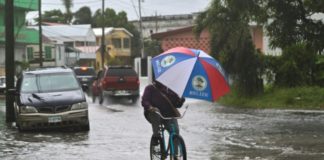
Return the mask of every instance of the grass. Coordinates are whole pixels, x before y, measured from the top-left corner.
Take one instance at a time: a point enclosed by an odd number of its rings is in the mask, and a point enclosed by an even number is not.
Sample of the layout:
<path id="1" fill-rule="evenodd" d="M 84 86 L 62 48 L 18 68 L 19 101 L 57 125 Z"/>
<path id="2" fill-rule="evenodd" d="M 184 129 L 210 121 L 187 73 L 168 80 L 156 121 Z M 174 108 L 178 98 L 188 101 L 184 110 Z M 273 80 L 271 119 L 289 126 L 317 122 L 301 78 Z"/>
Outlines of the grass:
<path id="1" fill-rule="evenodd" d="M 324 88 L 318 87 L 307 87 L 285 88 L 274 88 L 268 87 L 270 88 L 266 88 L 264 93 L 257 96 L 251 97 L 250 98 L 239 96 L 235 90 L 229 94 L 221 98 L 218 102 L 223 105 L 228 106 L 240 107 L 255 108 L 265 108 L 288 109 L 311 109 L 324 110 Z"/>

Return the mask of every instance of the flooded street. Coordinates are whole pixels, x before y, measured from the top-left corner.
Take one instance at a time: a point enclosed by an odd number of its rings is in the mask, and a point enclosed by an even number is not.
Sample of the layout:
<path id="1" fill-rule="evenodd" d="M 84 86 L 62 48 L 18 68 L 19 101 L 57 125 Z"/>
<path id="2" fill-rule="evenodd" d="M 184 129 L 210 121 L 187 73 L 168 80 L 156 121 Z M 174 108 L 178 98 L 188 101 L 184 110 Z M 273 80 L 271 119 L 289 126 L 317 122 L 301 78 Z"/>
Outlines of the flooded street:
<path id="1" fill-rule="evenodd" d="M 185 117 L 179 121 L 180 129 L 180 133 L 183 137 L 186 143 L 189 160 L 298 160 L 324 160 L 324 111 L 266 110 L 254 110 L 246 109 L 228 108 L 206 102 L 193 100 L 189 100 L 185 103 L 190 105 Z M 90 127 L 90 132 L 43 132 L 19 133 L 15 127 L 7 126 L 5 122 L 5 103 L 0 99 L 0 160 L 16 160 L 20 159 L 29 160 L 37 160 L 50 159 L 48 160 L 77 159 L 108 160 L 149 160 L 149 147 L 150 137 L 152 133 L 150 125 L 145 119 L 143 115 L 143 110 L 138 100 L 137 104 L 132 104 L 127 100 L 115 100 L 109 99 L 105 101 L 103 105 L 95 104 L 88 98 L 89 105 Z"/>

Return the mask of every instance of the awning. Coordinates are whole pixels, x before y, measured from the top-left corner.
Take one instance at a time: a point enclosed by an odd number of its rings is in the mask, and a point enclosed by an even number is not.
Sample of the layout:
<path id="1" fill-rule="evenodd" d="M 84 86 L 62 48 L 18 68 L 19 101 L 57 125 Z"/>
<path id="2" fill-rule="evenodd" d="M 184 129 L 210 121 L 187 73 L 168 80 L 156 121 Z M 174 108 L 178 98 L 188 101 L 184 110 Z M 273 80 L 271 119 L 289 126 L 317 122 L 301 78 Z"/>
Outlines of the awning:
<path id="1" fill-rule="evenodd" d="M 78 49 L 72 47 L 66 46 L 65 48 L 65 52 L 71 53 L 72 52 L 79 53 L 82 51 Z"/>

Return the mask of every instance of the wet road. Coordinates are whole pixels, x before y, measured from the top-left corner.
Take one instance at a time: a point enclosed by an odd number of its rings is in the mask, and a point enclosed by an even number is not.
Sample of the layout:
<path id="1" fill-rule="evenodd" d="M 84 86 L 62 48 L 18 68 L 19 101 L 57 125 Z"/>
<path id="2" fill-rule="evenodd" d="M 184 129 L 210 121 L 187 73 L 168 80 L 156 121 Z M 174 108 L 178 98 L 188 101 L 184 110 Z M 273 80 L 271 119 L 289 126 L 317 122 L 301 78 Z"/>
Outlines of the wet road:
<path id="1" fill-rule="evenodd" d="M 181 135 L 184 137 L 188 151 L 188 159 L 192 160 L 324 160 L 324 112 L 319 111 L 271 110 L 258 110 L 227 108 L 206 102 L 190 100 L 186 102 L 190 106 L 184 118 L 179 121 Z M 132 104 L 127 100 L 113 100 L 105 101 L 104 105 L 94 104 L 89 100 L 90 132 L 43 132 L 19 133 L 16 128 L 6 125 L 5 120 L 4 102 L 0 100 L 0 159 L 11 160 L 23 159 L 26 160 L 42 160 L 46 159 L 53 160 L 71 159 L 112 160 L 149 160 L 149 141 L 152 132 L 150 126 L 146 121 L 143 115 L 143 111 L 140 103 Z"/>

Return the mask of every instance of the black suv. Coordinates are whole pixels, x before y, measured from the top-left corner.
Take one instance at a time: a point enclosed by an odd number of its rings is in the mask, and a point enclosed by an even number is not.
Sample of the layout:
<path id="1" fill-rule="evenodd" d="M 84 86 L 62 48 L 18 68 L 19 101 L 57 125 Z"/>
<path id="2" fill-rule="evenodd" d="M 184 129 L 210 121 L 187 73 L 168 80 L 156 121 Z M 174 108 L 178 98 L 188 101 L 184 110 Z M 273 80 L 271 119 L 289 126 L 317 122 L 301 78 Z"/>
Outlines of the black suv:
<path id="1" fill-rule="evenodd" d="M 72 70 L 64 67 L 58 67 L 56 68 L 41 68 L 31 71 L 24 71 L 21 75 L 17 82 L 17 89 L 15 93 L 16 96 L 15 111 L 16 124 L 19 130 L 25 130 L 63 127 L 76 128 L 88 131 L 89 130 L 88 107 L 85 96 Z"/>
<path id="2" fill-rule="evenodd" d="M 73 69 L 78 80 L 82 87 L 85 91 L 89 91 L 92 84 L 96 77 L 96 73 L 94 68 L 92 67 L 74 67 Z"/>

